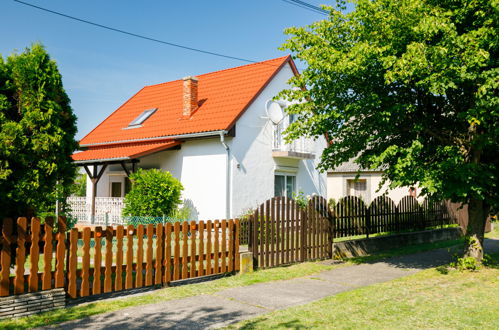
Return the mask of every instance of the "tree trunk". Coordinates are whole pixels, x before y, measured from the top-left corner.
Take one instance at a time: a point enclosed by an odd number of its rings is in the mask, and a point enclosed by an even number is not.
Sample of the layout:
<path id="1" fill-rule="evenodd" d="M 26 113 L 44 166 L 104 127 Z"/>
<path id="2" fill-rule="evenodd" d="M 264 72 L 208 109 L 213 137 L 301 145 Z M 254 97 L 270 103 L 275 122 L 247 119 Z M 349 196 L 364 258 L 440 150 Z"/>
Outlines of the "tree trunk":
<path id="1" fill-rule="evenodd" d="M 466 239 L 465 244 L 464 257 L 473 257 L 476 261 L 481 262 L 483 258 L 484 252 L 483 246 L 485 226 L 489 208 L 482 200 L 472 198 L 468 205 L 468 225 L 466 231 Z"/>

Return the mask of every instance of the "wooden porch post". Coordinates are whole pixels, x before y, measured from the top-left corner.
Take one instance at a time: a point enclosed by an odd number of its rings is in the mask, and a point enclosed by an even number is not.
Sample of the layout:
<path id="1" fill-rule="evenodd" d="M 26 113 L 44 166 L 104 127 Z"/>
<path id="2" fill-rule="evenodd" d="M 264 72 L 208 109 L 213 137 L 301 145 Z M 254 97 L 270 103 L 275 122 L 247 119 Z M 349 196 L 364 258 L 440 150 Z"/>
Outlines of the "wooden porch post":
<path id="1" fill-rule="evenodd" d="M 107 167 L 107 164 L 103 164 L 102 167 L 98 173 L 97 170 L 97 164 L 93 165 L 93 173 L 90 173 L 90 170 L 89 170 L 87 165 L 84 165 L 84 168 L 92 183 L 92 190 L 91 211 L 91 222 L 93 225 L 95 218 L 95 203 L 97 187 L 97 184 L 104 172 Z"/>

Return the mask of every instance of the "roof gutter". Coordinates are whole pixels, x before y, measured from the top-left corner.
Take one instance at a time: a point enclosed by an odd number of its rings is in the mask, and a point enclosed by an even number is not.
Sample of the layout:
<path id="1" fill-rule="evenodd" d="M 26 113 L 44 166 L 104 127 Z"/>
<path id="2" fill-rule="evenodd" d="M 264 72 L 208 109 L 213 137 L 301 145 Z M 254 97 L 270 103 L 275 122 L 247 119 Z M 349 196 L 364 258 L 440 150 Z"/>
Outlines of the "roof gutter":
<path id="1" fill-rule="evenodd" d="M 106 142 L 98 143 L 84 144 L 80 144 L 80 147 L 89 147 L 107 145 L 136 142 L 155 141 L 169 139 L 184 139 L 191 138 L 204 137 L 217 136 L 223 134 L 227 134 L 227 130 L 217 130 L 215 131 L 211 131 L 195 133 L 184 134 L 178 135 L 173 135 L 158 137 L 149 138 L 135 139 L 115 141 Z"/>
<path id="2" fill-rule="evenodd" d="M 121 157 L 117 158 L 102 159 L 84 160 L 76 161 L 72 162 L 75 164 L 84 164 L 100 162 L 122 161 L 131 160 L 131 158 L 129 157 Z"/>

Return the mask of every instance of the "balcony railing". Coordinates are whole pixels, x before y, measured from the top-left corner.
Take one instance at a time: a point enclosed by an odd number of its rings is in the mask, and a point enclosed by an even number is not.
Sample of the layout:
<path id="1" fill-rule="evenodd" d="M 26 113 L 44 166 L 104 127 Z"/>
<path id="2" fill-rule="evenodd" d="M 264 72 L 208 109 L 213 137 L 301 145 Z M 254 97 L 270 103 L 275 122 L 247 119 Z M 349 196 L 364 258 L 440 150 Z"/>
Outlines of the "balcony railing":
<path id="1" fill-rule="evenodd" d="M 312 139 L 301 137 L 289 143 L 285 143 L 284 134 L 283 135 L 284 128 L 280 125 L 275 125 L 273 132 L 273 142 L 272 147 L 273 151 L 280 152 L 290 152 L 303 154 L 310 155 L 314 155 L 314 142 Z"/>

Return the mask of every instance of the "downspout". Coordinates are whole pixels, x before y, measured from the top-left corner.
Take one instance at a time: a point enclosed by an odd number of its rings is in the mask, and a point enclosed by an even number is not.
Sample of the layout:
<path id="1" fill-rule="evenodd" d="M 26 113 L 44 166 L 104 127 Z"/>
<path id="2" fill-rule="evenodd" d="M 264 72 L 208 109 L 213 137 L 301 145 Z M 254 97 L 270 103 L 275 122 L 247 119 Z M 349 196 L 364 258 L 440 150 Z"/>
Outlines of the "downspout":
<path id="1" fill-rule="evenodd" d="M 230 150 L 229 146 L 225 143 L 224 135 L 225 131 L 219 132 L 220 136 L 220 141 L 223 147 L 225 148 L 227 157 L 226 160 L 226 215 L 226 219 L 230 219 L 230 215 L 231 193 L 230 186 L 231 182 L 230 177 Z"/>

